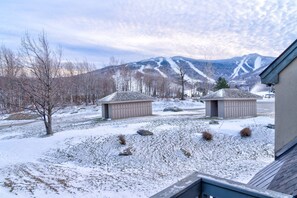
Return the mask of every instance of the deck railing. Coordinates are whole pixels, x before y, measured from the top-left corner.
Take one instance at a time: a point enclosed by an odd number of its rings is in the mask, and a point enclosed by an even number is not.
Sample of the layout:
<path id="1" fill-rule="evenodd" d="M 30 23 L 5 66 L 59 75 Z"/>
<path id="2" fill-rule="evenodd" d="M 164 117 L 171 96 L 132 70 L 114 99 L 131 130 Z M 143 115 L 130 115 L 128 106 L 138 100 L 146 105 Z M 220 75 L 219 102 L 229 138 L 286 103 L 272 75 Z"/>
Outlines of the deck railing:
<path id="1" fill-rule="evenodd" d="M 293 196 L 288 195 L 281 193 L 269 190 L 256 188 L 248 185 L 233 181 L 212 176 L 196 172 L 176 183 L 162 191 L 152 196 L 151 198 L 213 198 L 292 198 Z"/>

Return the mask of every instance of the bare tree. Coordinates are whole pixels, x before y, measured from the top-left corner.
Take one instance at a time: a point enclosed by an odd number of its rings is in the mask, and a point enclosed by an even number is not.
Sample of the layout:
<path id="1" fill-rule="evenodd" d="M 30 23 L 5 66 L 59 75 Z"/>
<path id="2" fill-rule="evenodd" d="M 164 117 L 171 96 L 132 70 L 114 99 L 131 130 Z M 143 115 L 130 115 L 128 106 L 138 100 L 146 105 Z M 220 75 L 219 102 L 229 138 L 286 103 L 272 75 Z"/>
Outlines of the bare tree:
<path id="1" fill-rule="evenodd" d="M 47 135 L 53 135 L 52 124 L 52 116 L 60 105 L 60 101 L 59 92 L 61 88 L 60 85 L 59 80 L 61 69 L 61 58 L 62 54 L 61 49 L 55 50 L 51 49 L 47 40 L 45 33 L 44 32 L 39 35 L 37 40 L 31 38 L 29 34 L 26 34 L 22 41 L 22 58 L 23 63 L 28 69 L 28 73 L 27 77 L 23 77 L 20 82 L 21 85 L 30 99 L 32 105 L 31 109 L 36 111 L 42 118 L 44 122 L 46 130 Z"/>
<path id="2" fill-rule="evenodd" d="M 7 112 L 11 112 L 16 111 L 20 109 L 21 103 L 23 103 L 22 99 L 21 92 L 19 89 L 19 87 L 16 82 L 16 78 L 20 75 L 22 69 L 20 64 L 19 57 L 12 51 L 4 46 L 2 46 L 0 50 L 0 68 L 1 84 L 0 82 L 1 99 L 2 107 L 4 107 Z"/>
<path id="3" fill-rule="evenodd" d="M 134 75 L 136 82 L 136 86 L 137 84 L 136 90 L 140 92 L 141 93 L 143 93 L 143 84 L 144 84 L 143 82 L 144 74 L 140 73 L 142 72 L 136 71 L 135 75 Z"/>
<path id="4" fill-rule="evenodd" d="M 181 86 L 181 100 L 185 100 L 184 96 L 185 86 L 185 82 L 186 82 L 185 78 L 185 74 L 186 74 L 184 70 L 180 67 L 179 70 L 179 79 Z"/>

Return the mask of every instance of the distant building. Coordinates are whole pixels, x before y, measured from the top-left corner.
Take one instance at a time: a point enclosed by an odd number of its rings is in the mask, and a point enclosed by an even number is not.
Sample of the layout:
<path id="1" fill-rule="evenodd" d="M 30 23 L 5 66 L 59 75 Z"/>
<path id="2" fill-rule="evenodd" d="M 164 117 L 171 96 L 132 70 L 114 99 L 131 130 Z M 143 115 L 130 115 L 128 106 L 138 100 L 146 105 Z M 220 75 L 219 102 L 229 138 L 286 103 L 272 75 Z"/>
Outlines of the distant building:
<path id="1" fill-rule="evenodd" d="M 265 98 L 275 98 L 275 94 L 273 93 L 267 93 L 269 94 L 265 94 L 264 97 Z"/>
<path id="2" fill-rule="evenodd" d="M 208 117 L 229 118 L 252 117 L 258 116 L 257 115 L 256 100 L 261 98 L 260 96 L 244 91 L 237 89 L 233 89 L 227 88 L 225 89 L 221 89 L 213 93 L 207 95 L 201 98 L 201 99 L 205 101 L 206 109 L 206 116 Z"/>
<path id="3" fill-rule="evenodd" d="M 105 119 L 116 119 L 132 117 L 145 116 L 152 115 L 152 104 L 153 98 L 144 94 L 136 92 L 124 91 L 126 92 L 116 92 L 101 99 L 100 101 L 102 105 L 102 117 Z"/>
<path id="4" fill-rule="evenodd" d="M 292 195 L 297 198 L 297 120 L 296 122 L 297 115 L 297 105 L 296 101 L 297 95 L 297 39 L 274 61 L 260 74 L 262 83 L 269 85 L 274 85 L 275 91 L 275 161 L 256 174 L 249 183 L 253 186 L 276 191 Z"/>

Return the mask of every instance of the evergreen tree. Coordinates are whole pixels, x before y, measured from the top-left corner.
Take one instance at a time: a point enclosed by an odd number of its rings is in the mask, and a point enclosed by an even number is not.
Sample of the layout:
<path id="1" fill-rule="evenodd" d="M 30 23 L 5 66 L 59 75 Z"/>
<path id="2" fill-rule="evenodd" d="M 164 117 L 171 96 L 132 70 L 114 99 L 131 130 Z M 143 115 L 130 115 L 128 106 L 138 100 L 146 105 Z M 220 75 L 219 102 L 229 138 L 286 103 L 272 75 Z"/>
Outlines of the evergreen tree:
<path id="1" fill-rule="evenodd" d="M 218 90 L 224 88 L 230 88 L 226 79 L 222 77 L 219 77 L 217 81 L 216 80 L 216 84 L 214 88 L 216 89 L 214 90 Z"/>

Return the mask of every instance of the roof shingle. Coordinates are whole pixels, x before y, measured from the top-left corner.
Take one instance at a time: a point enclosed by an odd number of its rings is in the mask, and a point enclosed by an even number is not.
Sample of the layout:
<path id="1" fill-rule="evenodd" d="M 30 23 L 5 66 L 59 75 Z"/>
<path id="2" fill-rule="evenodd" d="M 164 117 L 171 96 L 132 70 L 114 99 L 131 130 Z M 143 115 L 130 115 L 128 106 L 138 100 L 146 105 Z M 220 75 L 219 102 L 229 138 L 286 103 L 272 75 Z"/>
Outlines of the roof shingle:
<path id="1" fill-rule="evenodd" d="M 276 191 L 297 196 L 297 157 L 296 159 L 297 153 L 297 145 L 293 146 L 289 151 L 282 155 L 255 175 L 248 184 L 253 186 L 262 188 Z"/>
<path id="2" fill-rule="evenodd" d="M 118 102 L 141 101 L 153 101 L 153 98 L 144 94 L 137 92 L 125 91 L 121 91 L 123 92 L 114 92 L 114 93 L 107 96 L 101 99 L 100 100 L 101 103 L 113 103 Z"/>
<path id="3" fill-rule="evenodd" d="M 237 89 L 224 88 L 226 89 L 221 89 L 213 93 L 207 95 L 201 98 L 203 100 L 218 100 L 235 99 L 260 99 L 261 97 L 255 94 Z"/>

